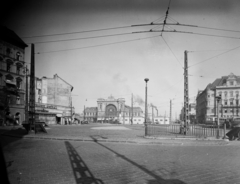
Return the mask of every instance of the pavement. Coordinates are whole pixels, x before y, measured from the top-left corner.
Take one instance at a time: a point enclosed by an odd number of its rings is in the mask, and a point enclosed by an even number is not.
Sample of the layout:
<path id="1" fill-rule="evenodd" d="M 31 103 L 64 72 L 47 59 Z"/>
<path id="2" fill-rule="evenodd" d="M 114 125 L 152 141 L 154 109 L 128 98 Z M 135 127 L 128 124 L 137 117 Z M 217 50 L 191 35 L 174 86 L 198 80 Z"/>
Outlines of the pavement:
<path id="1" fill-rule="evenodd" d="M 1 127 L 0 132 L 1 142 L 4 155 L 4 161 L 9 183 L 14 184 L 122 184 L 206 184 L 240 184 L 240 141 L 229 141 L 210 139 L 212 140 L 205 139 L 199 140 L 183 137 L 175 139 L 173 137 L 147 138 L 144 137 L 144 127 L 140 126 L 133 126 L 91 124 L 87 125 L 63 125 L 49 126 L 46 133 L 39 133 L 35 134 L 32 132 L 28 134 L 20 126 L 12 127 Z"/>

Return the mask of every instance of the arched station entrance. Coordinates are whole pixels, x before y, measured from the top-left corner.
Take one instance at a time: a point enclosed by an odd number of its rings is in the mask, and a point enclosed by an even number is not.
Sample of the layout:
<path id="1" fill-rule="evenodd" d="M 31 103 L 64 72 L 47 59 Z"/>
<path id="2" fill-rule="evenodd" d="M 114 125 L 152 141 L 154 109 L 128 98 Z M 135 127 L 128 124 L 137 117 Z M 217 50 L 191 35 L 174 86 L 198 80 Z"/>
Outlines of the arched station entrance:
<path id="1" fill-rule="evenodd" d="M 118 116 L 117 109 L 115 105 L 111 104 L 110 104 L 106 106 L 105 117 L 105 119 L 109 120 L 113 120 L 117 118 Z"/>

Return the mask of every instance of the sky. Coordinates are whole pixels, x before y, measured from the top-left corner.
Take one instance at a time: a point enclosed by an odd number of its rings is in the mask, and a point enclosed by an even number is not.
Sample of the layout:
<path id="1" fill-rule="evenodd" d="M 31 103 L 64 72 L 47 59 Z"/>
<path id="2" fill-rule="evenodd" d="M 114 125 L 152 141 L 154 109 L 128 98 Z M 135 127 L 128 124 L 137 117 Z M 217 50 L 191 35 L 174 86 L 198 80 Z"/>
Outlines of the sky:
<path id="1" fill-rule="evenodd" d="M 56 74 L 72 85 L 73 104 L 76 112 L 82 112 L 84 107 L 92 107 L 97 106 L 97 98 L 107 98 L 111 95 L 116 98 L 125 98 L 127 106 L 131 104 L 131 95 L 134 95 L 134 106 L 140 106 L 144 111 L 145 89 L 145 78 L 150 79 L 147 84 L 148 94 L 148 102 L 157 107 L 159 115 L 169 115 L 170 109 L 170 100 L 172 100 L 172 117 L 178 116 L 183 105 L 184 99 L 184 80 L 183 76 L 184 56 L 184 50 L 188 51 L 189 94 L 190 102 L 194 102 L 199 90 L 203 90 L 216 79 L 231 74 L 240 75 L 239 69 L 240 47 L 240 2 L 236 0 L 170 0 L 69 0 L 53 0 L 33 1 L 27 0 L 15 2 L 8 0 L 1 14 L 1 23 L 16 32 L 28 46 L 25 50 L 25 61 L 30 64 L 30 43 L 35 44 L 35 75 L 40 78 L 44 76 L 51 78 Z M 148 32 L 150 30 L 161 31 L 164 27 L 155 25 L 149 26 L 131 26 L 134 25 L 156 23 L 163 23 L 169 5 L 169 9 L 166 22 L 199 26 L 198 27 L 166 25 L 163 30 L 173 30 L 192 33 L 168 32 Z M 143 33 L 132 33 L 140 31 L 148 31 Z"/>

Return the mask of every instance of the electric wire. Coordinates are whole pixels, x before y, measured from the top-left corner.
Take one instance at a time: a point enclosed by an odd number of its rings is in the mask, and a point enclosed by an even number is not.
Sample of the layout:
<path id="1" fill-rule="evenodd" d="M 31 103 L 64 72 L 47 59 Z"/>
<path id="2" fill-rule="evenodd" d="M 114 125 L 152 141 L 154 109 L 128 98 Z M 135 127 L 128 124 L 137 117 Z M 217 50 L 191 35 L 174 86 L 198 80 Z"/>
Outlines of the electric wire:
<path id="1" fill-rule="evenodd" d="M 118 34 L 114 34 L 104 35 L 98 36 L 86 37 L 78 38 L 70 39 L 54 40 L 48 41 L 44 41 L 32 42 L 35 44 L 49 43 L 58 42 L 72 41 L 79 40 L 89 39 L 102 38 L 115 36 L 119 36 L 133 34 L 131 33 L 122 33 Z"/>
<path id="2" fill-rule="evenodd" d="M 152 36 L 148 37 L 140 38 L 129 40 L 122 41 L 109 43 L 96 45 L 89 46 L 76 48 L 69 49 L 65 49 L 52 51 L 46 51 L 34 53 L 37 54 L 52 53 L 59 52 L 68 51 L 75 50 L 86 49 L 91 48 L 104 46 L 117 44 L 129 42 L 141 40 L 148 39 L 152 38 L 159 37 L 159 35 L 155 36 Z"/>
<path id="3" fill-rule="evenodd" d="M 120 26 L 120 27 L 104 28 L 100 29 L 88 30 L 84 31 L 80 31 L 65 33 L 48 34 L 44 35 L 27 36 L 20 37 L 23 38 L 32 38 L 43 37 L 56 36 L 65 35 L 76 34 L 81 33 L 96 32 L 101 31 L 112 30 L 116 29 L 129 28 L 133 26 Z"/>
<path id="4" fill-rule="evenodd" d="M 199 64 L 210 60 L 224 54 L 230 52 L 239 48 L 240 48 L 240 46 L 234 48 L 219 54 L 207 59 L 197 63 L 193 64 L 187 67 L 190 68 L 191 67 Z"/>
<path id="5" fill-rule="evenodd" d="M 161 36 L 161 37 L 170 50 L 175 58 L 178 62 L 181 67 L 182 69 L 183 67 L 178 59 L 168 44 L 165 40 L 163 36 Z"/>
<path id="6" fill-rule="evenodd" d="M 164 31 L 158 30 L 152 30 L 148 31 L 145 31 L 131 32 L 135 34 L 136 33 L 140 33 L 155 32 L 162 32 L 177 33 L 188 34 L 192 34 L 204 36 L 220 37 L 223 38 L 238 39 L 240 39 L 240 37 L 225 36 L 221 35 L 206 34 L 200 33 L 188 32 L 184 31 L 180 31 L 174 30 L 175 31 L 163 30 Z"/>

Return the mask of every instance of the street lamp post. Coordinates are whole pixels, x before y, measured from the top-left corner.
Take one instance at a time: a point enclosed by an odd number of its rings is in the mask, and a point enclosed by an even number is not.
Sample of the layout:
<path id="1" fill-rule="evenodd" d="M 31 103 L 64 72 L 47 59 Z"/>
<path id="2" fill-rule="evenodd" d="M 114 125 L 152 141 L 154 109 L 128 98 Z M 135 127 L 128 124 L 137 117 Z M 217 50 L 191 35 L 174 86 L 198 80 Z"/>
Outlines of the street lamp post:
<path id="1" fill-rule="evenodd" d="M 148 112 L 147 105 L 147 83 L 149 80 L 150 79 L 146 78 L 143 80 L 146 82 L 145 93 L 145 122 L 144 122 L 146 126 L 147 122 L 147 116 Z"/>
<path id="2" fill-rule="evenodd" d="M 219 130 L 220 132 L 219 127 L 219 103 L 221 100 L 221 96 L 216 96 L 216 100 L 217 104 L 216 102 L 217 108 L 216 107 L 217 111 L 217 138 L 219 138 Z"/>

